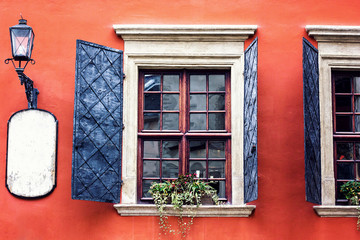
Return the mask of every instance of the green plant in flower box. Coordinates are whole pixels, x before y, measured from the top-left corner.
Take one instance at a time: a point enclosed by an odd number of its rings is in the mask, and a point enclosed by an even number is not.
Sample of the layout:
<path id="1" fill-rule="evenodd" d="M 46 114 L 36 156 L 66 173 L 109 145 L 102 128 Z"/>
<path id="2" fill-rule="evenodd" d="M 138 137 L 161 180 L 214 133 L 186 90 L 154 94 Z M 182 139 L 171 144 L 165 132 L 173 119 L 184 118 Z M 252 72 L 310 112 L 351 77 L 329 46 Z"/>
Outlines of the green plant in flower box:
<path id="1" fill-rule="evenodd" d="M 349 181 L 345 183 L 340 187 L 340 193 L 341 191 L 344 195 L 346 199 L 348 199 L 350 205 L 359 205 L 360 193 L 360 182 L 353 181 Z M 357 230 L 360 230 L 360 207 L 358 207 L 358 213 Z"/>
<path id="2" fill-rule="evenodd" d="M 350 204 L 353 205 L 359 205 L 360 189 L 360 182 L 350 181 L 349 181 L 345 183 L 340 187 L 340 193 L 341 191 L 344 195 L 346 199 L 348 199 Z"/>
<path id="3" fill-rule="evenodd" d="M 152 196 L 160 217 L 160 228 L 164 234 L 176 232 L 169 223 L 167 214 L 165 208 L 166 204 L 171 204 L 173 208 L 178 211 L 178 223 L 180 231 L 178 233 L 182 235 L 185 238 L 189 231 L 196 213 L 192 208 L 189 208 L 189 215 L 190 219 L 187 223 L 183 218 L 183 206 L 187 205 L 199 207 L 202 203 L 203 197 L 209 197 L 213 200 L 214 204 L 219 204 L 218 197 L 216 190 L 208 184 L 208 182 L 195 178 L 195 174 L 188 174 L 186 175 L 181 175 L 175 180 L 162 182 L 160 183 L 153 182 L 150 188 L 149 192 Z"/>

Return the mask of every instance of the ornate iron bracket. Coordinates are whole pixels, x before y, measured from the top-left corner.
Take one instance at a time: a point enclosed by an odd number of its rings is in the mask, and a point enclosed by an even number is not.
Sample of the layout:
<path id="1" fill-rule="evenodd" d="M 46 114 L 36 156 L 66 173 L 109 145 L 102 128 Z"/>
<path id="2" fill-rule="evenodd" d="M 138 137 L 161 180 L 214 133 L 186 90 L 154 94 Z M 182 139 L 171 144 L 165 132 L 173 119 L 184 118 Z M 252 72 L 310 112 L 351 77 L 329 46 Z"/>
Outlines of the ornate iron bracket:
<path id="1" fill-rule="evenodd" d="M 31 59 L 25 63 L 24 67 L 21 67 L 21 61 L 19 61 L 19 67 L 16 67 L 15 63 L 13 58 L 9 58 L 5 60 L 5 64 L 9 64 L 10 60 L 11 61 L 17 73 L 20 80 L 21 85 L 24 85 L 25 89 L 25 91 L 28 103 L 28 108 L 31 109 L 36 109 L 37 107 L 37 96 L 39 93 L 38 89 L 34 88 L 33 86 L 33 82 L 29 77 L 24 74 L 24 70 L 29 61 L 31 64 L 35 64 L 35 60 Z"/>

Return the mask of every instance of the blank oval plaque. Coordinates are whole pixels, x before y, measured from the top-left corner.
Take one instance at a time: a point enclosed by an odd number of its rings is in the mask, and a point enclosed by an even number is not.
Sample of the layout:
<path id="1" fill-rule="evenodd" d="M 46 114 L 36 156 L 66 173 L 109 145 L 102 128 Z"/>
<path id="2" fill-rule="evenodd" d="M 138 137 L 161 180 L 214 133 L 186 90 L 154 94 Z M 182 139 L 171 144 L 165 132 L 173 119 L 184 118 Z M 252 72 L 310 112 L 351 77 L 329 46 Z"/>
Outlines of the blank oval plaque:
<path id="1" fill-rule="evenodd" d="M 15 196 L 27 198 L 33 198 L 45 196 L 52 192 L 56 185 L 56 169 L 57 147 L 57 118 L 52 114 L 44 110 L 36 109 L 28 109 L 17 112 L 11 116 L 8 122 L 7 164 L 6 177 L 6 184 L 9 191 Z"/>

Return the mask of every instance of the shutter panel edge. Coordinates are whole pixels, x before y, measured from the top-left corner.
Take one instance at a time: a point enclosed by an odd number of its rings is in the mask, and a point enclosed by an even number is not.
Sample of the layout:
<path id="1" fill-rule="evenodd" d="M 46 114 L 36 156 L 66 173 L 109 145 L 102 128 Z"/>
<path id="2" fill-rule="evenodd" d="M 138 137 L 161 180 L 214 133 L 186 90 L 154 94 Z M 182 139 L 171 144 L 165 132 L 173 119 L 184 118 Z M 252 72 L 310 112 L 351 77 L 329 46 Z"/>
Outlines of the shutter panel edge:
<path id="1" fill-rule="evenodd" d="M 256 38 L 245 51 L 244 56 L 244 151 L 243 155 L 244 157 L 244 202 L 247 203 L 256 200 L 258 197 L 258 184 L 257 161 L 257 76 L 258 54 L 258 38 Z"/>

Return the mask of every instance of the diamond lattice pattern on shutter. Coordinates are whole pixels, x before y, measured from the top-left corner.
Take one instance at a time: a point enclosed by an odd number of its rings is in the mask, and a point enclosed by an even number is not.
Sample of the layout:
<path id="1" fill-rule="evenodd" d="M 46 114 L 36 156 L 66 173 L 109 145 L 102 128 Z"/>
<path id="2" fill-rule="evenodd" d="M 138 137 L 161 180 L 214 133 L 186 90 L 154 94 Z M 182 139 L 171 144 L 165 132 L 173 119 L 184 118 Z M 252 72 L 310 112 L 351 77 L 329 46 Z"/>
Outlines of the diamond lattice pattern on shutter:
<path id="1" fill-rule="evenodd" d="M 257 199 L 258 193 L 257 166 L 257 68 L 258 60 L 257 49 L 258 43 L 256 38 L 251 44 L 245 52 L 245 59 L 244 82 L 244 198 L 245 202 L 249 202 Z"/>
<path id="2" fill-rule="evenodd" d="M 72 195 L 73 199 L 77 199 L 118 203 L 120 199 L 121 170 L 122 116 L 122 85 L 123 81 L 122 66 L 122 51 L 79 40 L 78 39 L 77 44 L 76 73 L 76 83 L 74 117 L 73 156 L 72 189 Z"/>
<path id="3" fill-rule="evenodd" d="M 318 50 L 305 39 L 303 39 L 303 84 L 304 118 L 304 129 L 305 161 L 305 181 L 306 197 L 307 201 L 319 204 L 321 204 L 321 157 L 320 152 L 321 151 L 320 144 L 320 120 L 319 97 L 319 80 L 318 57 Z"/>

